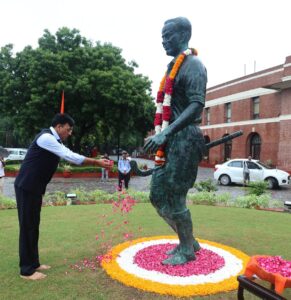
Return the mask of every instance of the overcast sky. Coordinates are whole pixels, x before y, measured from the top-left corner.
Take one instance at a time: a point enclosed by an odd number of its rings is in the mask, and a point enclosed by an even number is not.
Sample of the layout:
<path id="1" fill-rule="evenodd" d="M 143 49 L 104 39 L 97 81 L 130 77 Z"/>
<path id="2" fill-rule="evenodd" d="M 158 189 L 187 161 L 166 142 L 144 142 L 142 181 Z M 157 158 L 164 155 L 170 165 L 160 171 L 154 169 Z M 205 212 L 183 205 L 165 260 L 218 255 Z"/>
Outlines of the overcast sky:
<path id="1" fill-rule="evenodd" d="M 59 28 L 64 26 L 80 30 L 81 35 L 93 41 L 109 42 L 123 50 L 123 55 L 127 61 L 134 60 L 140 65 L 137 72 L 148 76 L 153 82 L 153 94 L 155 95 L 160 80 L 171 58 L 166 56 L 161 43 L 161 31 L 164 21 L 170 18 L 181 16 L 187 17 L 192 24 L 192 38 L 188 46 L 198 48 L 199 56 L 208 70 L 208 88 L 221 83 L 243 76 L 246 68 L 246 74 L 254 73 L 254 64 L 257 71 L 285 63 L 285 57 L 291 55 L 291 0 L 182 0 L 176 1 L 168 0 L 45 0 L 1 0 L 0 5 L 0 47 L 10 43 L 14 45 L 15 52 L 20 51 L 27 45 L 37 47 L 38 38 L 42 37 L 44 29 L 48 29 L 53 35 Z"/>

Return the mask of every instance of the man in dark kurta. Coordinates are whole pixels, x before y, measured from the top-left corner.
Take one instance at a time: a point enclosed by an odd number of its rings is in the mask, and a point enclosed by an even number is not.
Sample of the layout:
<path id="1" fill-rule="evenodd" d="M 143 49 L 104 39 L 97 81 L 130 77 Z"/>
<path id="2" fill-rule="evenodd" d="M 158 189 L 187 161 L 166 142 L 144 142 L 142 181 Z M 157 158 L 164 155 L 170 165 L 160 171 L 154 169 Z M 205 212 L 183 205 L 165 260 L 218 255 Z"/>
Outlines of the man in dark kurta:
<path id="1" fill-rule="evenodd" d="M 206 68 L 196 56 L 190 55 L 185 57 L 185 59 L 175 78 L 171 104 L 172 116 L 168 127 L 158 134 L 148 139 L 145 145 L 145 150 L 149 150 L 156 151 L 160 145 L 166 145 L 165 150 L 166 163 L 162 166 L 155 167 L 152 176 L 150 196 L 150 200 L 160 216 L 167 222 L 178 235 L 179 239 L 179 245 L 167 254 L 172 255 L 167 259 L 162 263 L 174 265 L 182 264 L 195 259 L 195 252 L 201 248 L 193 236 L 193 229 L 190 211 L 186 205 L 186 196 L 189 189 L 192 188 L 196 178 L 198 166 L 203 154 L 204 142 L 203 136 L 198 126 L 201 121 L 201 114 L 204 106 L 206 89 L 207 77 Z M 163 45 L 167 55 L 174 57 L 173 61 L 169 64 L 167 74 L 169 74 L 179 54 L 187 49 L 191 34 L 191 23 L 185 18 L 180 17 L 166 21 L 162 31 Z"/>

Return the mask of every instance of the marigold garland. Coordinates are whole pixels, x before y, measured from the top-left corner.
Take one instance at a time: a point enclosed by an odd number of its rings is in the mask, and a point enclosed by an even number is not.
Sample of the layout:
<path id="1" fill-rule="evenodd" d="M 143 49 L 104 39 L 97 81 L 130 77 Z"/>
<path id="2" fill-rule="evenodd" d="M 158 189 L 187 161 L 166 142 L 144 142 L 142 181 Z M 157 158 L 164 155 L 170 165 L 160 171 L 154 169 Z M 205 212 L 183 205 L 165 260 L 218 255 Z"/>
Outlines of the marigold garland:
<path id="1" fill-rule="evenodd" d="M 177 237 L 173 236 L 158 236 L 154 237 L 141 238 L 133 241 L 129 241 L 115 246 L 110 252 L 111 259 L 103 260 L 101 264 L 104 270 L 113 278 L 125 284 L 125 285 L 134 287 L 146 291 L 154 292 L 156 293 L 181 297 L 185 296 L 206 295 L 215 294 L 221 292 L 225 292 L 237 289 L 238 285 L 237 280 L 237 276 L 243 273 L 249 258 L 246 254 L 234 248 L 213 242 L 205 240 L 198 239 L 200 243 L 204 243 L 224 250 L 230 253 L 242 262 L 243 267 L 239 273 L 234 276 L 232 276 L 217 283 L 211 283 L 187 285 L 166 284 L 144 279 L 128 272 L 121 268 L 117 261 L 117 259 L 122 251 L 133 245 L 147 241 L 163 239 L 170 239 L 177 240 Z"/>
<path id="2" fill-rule="evenodd" d="M 161 81 L 157 95 L 156 104 L 157 107 L 154 122 L 155 130 L 155 134 L 159 133 L 169 126 L 169 122 L 172 114 L 171 107 L 171 98 L 173 93 L 174 81 L 177 74 L 187 55 L 198 55 L 197 50 L 193 48 L 189 48 L 181 53 L 177 58 L 174 65 L 171 70 L 168 76 L 165 74 Z M 165 164 L 165 145 L 162 145 L 157 152 L 155 158 L 155 165 L 161 165 Z"/>

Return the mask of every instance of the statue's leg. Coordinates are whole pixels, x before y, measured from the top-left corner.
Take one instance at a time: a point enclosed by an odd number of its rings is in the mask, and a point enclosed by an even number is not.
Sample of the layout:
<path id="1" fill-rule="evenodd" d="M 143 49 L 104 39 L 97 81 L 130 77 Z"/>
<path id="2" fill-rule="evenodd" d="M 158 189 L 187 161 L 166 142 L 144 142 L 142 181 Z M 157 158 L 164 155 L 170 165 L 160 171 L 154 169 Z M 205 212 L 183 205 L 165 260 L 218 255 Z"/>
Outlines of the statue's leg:
<path id="1" fill-rule="evenodd" d="M 179 235 L 177 223 L 178 219 L 175 216 L 179 215 L 181 211 L 188 211 L 189 217 L 191 224 L 191 231 L 192 243 L 194 251 L 195 252 L 199 251 L 201 248 L 198 242 L 193 235 L 193 233 L 191 215 L 189 211 L 186 206 L 186 198 L 187 192 L 179 192 L 175 191 L 174 193 L 173 191 L 169 193 L 169 197 L 168 202 L 170 207 L 168 212 L 171 212 L 164 216 L 164 218 L 168 224 L 172 227 L 175 232 Z M 180 249 L 180 244 L 179 244 L 174 248 L 172 249 L 167 252 L 168 255 L 175 255 Z"/>
<path id="2" fill-rule="evenodd" d="M 185 263 L 192 260 L 195 260 L 195 256 L 193 244 L 193 229 L 191 217 L 189 210 L 173 214 L 173 218 L 176 222 L 177 231 L 180 243 L 179 246 L 179 250 L 171 257 L 163 261 L 163 264 L 177 265 Z"/>

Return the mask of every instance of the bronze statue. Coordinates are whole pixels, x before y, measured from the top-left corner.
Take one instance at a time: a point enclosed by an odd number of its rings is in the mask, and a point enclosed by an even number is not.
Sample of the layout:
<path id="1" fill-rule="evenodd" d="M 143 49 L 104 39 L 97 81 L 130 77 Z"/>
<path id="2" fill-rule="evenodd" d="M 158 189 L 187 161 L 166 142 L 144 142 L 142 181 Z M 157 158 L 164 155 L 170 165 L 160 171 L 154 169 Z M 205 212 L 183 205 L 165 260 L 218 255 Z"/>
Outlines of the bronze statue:
<path id="1" fill-rule="evenodd" d="M 179 243 L 176 247 L 167 253 L 169 256 L 162 264 L 179 265 L 195 259 L 195 253 L 200 249 L 200 245 L 193 235 L 193 229 L 190 211 L 186 205 L 186 196 L 189 189 L 193 187 L 197 175 L 198 165 L 207 149 L 216 146 L 243 134 L 240 131 L 205 145 L 202 133 L 198 126 L 201 121 L 201 115 L 205 102 L 207 75 L 205 67 L 197 57 L 196 49 L 188 49 L 188 43 L 191 37 L 191 25 L 188 19 L 181 17 L 166 21 L 162 30 L 163 45 L 167 55 L 175 57 L 168 66 L 168 70 L 161 83 L 157 98 L 157 110 L 155 118 L 155 135 L 148 138 L 143 149 L 147 151 L 156 151 L 156 164 L 154 169 L 145 171 L 139 170 L 135 161 L 131 161 L 132 171 L 141 176 L 152 175 L 150 194 L 150 201 L 160 215 L 178 235 Z"/>
<path id="2" fill-rule="evenodd" d="M 188 49 L 188 43 L 191 37 L 191 25 L 187 18 L 180 17 L 166 21 L 162 30 L 163 47 L 168 55 L 175 57 L 168 66 L 166 77 L 161 85 L 157 100 L 157 106 L 163 106 L 157 109 L 155 124 L 156 135 L 149 138 L 143 148 L 147 151 L 157 151 L 156 166 L 152 174 L 150 197 L 151 202 L 159 214 L 172 228 L 179 236 L 179 245 L 168 253 L 170 257 L 162 262 L 164 264 L 179 265 L 195 259 L 195 251 L 199 250 L 200 246 L 193 236 L 193 229 L 190 211 L 186 205 L 186 196 L 189 189 L 193 187 L 196 178 L 198 166 L 204 151 L 204 138 L 198 126 L 201 121 L 201 115 L 205 101 L 207 75 L 205 67 L 197 57 L 194 49 Z M 168 99 L 170 94 L 170 105 Z"/>

